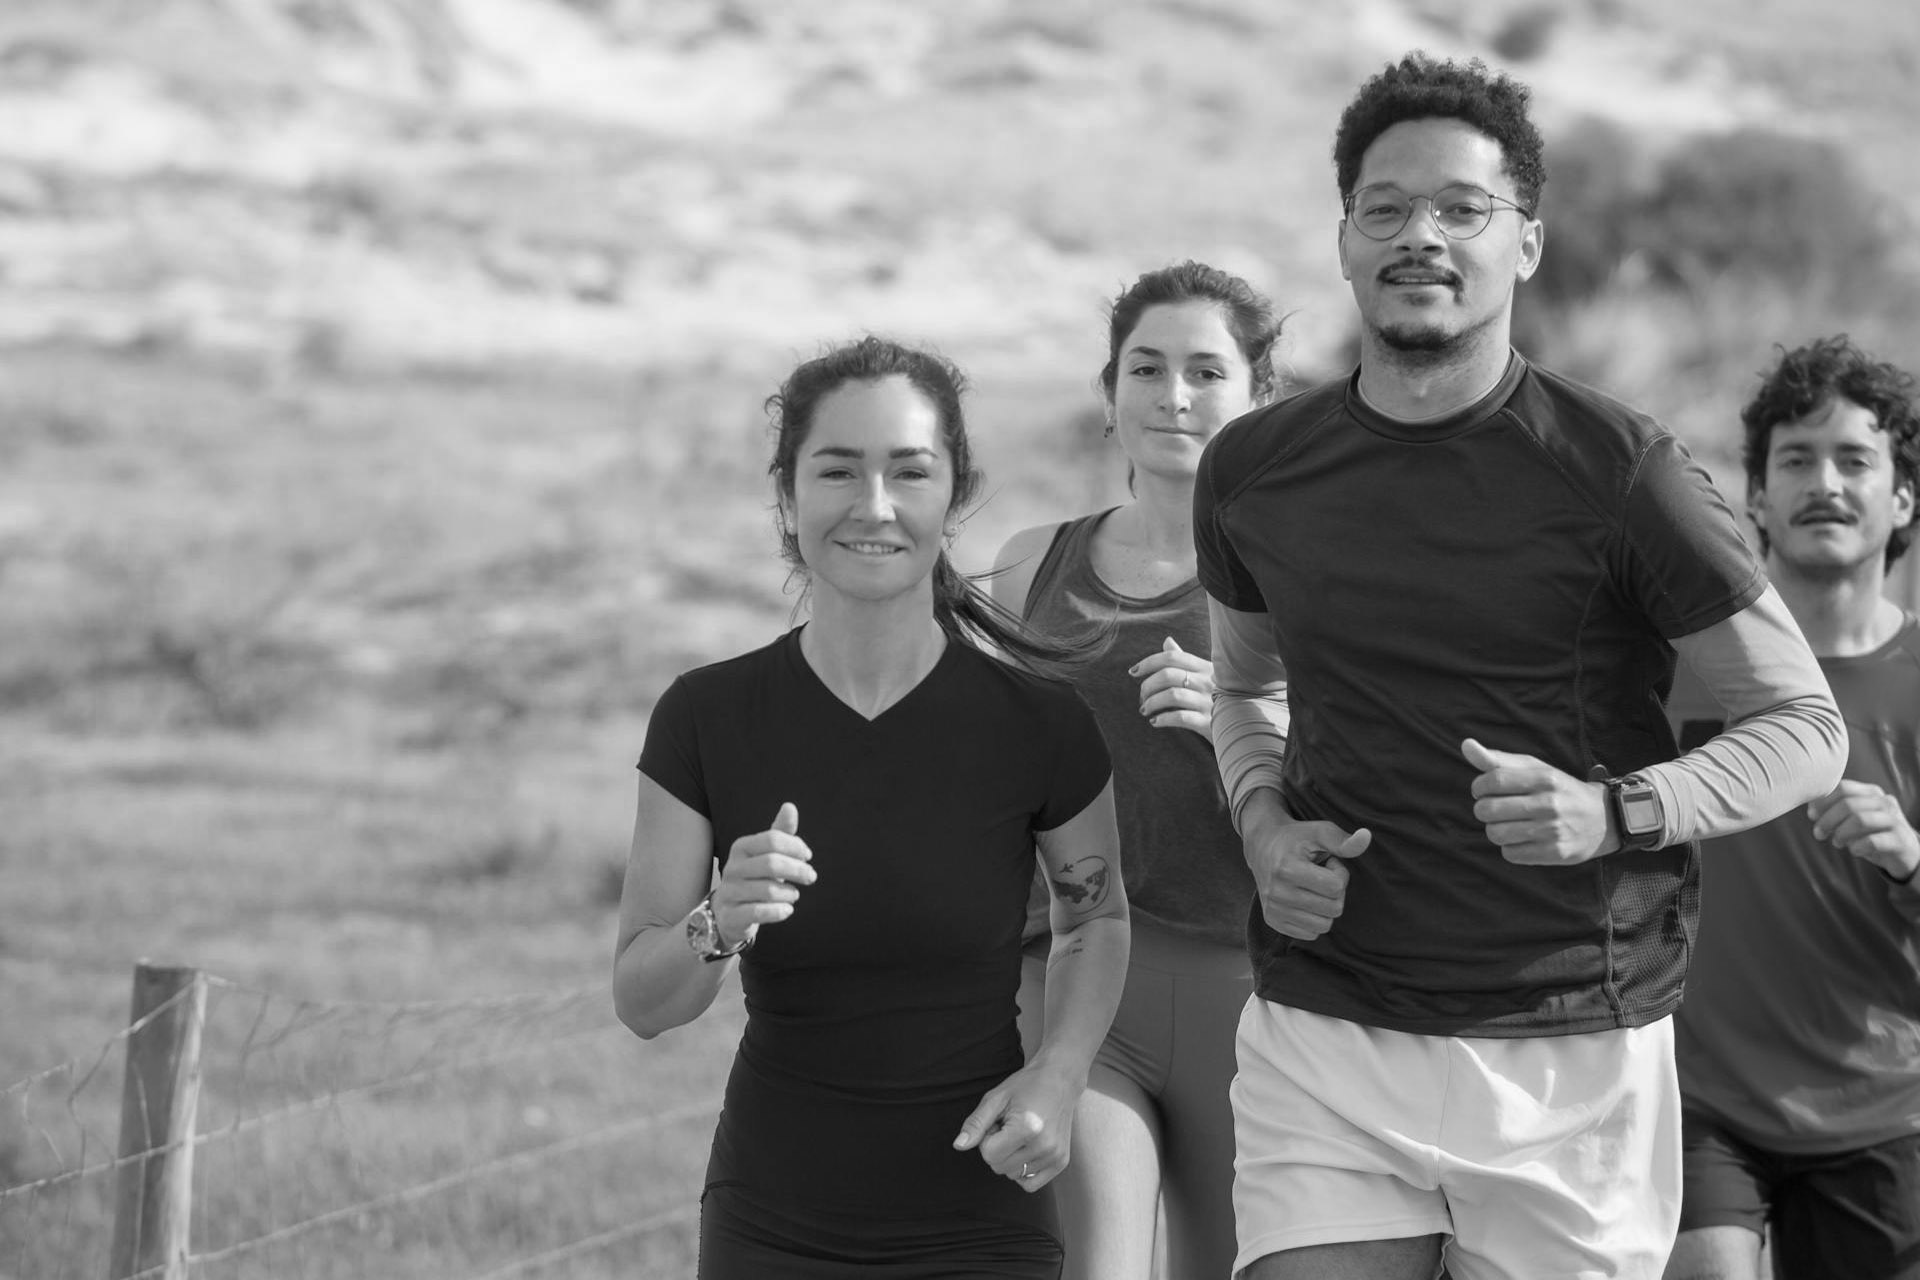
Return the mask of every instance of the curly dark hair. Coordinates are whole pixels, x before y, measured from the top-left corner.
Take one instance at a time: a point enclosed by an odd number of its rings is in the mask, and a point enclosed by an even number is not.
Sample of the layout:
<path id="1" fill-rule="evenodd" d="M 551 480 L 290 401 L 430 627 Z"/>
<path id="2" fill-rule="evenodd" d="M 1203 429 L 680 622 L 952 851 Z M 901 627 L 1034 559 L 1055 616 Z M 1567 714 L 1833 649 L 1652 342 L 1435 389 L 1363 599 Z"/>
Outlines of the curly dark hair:
<path id="1" fill-rule="evenodd" d="M 1916 405 L 1916 379 L 1893 364 L 1876 360 L 1851 342 L 1846 334 L 1818 339 L 1783 354 L 1773 369 L 1761 372 L 1762 385 L 1740 413 L 1744 431 L 1743 463 L 1750 489 L 1764 488 L 1772 431 L 1779 425 L 1804 419 L 1836 400 L 1845 399 L 1874 414 L 1876 428 L 1888 433 L 1896 483 L 1920 496 L 1920 405 Z M 1912 524 L 1891 531 L 1884 561 L 1890 567 L 1904 552 L 1914 533 Z M 1766 531 L 1758 530 L 1762 552 L 1768 550 Z"/>
<path id="2" fill-rule="evenodd" d="M 1492 139 L 1502 150 L 1505 172 L 1514 182 L 1518 201 L 1530 216 L 1537 210 L 1546 177 L 1543 139 L 1529 117 L 1530 88 L 1504 73 L 1492 73 L 1478 57 L 1463 64 L 1450 60 L 1442 61 L 1416 49 L 1365 82 L 1340 117 L 1332 150 L 1342 201 L 1353 194 L 1365 152 L 1381 134 L 1398 122 L 1444 116 L 1458 119 Z"/>

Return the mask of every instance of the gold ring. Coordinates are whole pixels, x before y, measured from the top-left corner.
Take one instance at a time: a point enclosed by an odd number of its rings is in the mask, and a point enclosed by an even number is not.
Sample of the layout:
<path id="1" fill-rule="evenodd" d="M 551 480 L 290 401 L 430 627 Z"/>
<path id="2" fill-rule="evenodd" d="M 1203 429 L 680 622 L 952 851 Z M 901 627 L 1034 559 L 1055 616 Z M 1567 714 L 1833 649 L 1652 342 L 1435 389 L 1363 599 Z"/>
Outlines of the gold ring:
<path id="1" fill-rule="evenodd" d="M 1029 1180 L 1036 1175 L 1030 1169 L 1030 1164 L 1026 1162 L 1023 1163 L 1020 1175 L 1021 1180 Z"/>

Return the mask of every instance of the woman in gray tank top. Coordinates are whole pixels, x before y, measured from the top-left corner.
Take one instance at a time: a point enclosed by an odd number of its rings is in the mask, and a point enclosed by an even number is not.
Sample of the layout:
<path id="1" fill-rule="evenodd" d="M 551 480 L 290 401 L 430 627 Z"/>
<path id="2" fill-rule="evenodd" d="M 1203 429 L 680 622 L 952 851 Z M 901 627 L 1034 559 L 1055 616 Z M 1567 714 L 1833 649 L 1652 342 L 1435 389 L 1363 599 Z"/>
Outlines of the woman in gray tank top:
<path id="1" fill-rule="evenodd" d="M 1280 328 L 1269 302 L 1243 280 L 1203 264 L 1188 262 L 1142 275 L 1111 307 L 1108 361 L 1100 376 L 1108 426 L 1127 461 L 1130 501 L 1111 509 L 1015 534 L 997 556 L 993 596 L 1046 633 L 1071 635 L 1112 628 L 1107 655 L 1076 679 L 1110 746 L 1134 943 L 1121 1010 L 1095 1062 L 1075 1120 L 1073 1162 L 1055 1184 L 1066 1238 L 1066 1277 L 1148 1280 L 1158 1256 L 1163 1274 L 1187 1280 L 1227 1280 L 1235 1250 L 1231 1195 L 1234 1138 L 1227 1089 L 1234 1073 L 1234 1031 L 1252 982 L 1243 938 L 1254 887 L 1229 817 L 1209 737 L 1213 685 L 1205 596 L 1197 580 L 1191 529 L 1192 491 L 1202 447 L 1227 422 L 1270 398 L 1275 388 L 1272 349 Z M 1037 885 L 1021 1001 L 1023 1038 L 1037 1042 L 1045 979 L 1047 894 Z"/>

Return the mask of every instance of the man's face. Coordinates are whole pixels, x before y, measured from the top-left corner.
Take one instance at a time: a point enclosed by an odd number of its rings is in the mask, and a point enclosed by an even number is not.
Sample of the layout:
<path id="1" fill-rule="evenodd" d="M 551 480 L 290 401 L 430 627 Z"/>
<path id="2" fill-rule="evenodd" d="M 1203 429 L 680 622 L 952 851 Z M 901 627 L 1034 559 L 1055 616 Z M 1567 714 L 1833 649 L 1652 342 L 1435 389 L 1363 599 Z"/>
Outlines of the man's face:
<path id="1" fill-rule="evenodd" d="M 1878 426 L 1874 413 L 1849 400 L 1837 398 L 1802 418 L 1775 426 L 1770 435 L 1763 481 L 1749 487 L 1749 512 L 1766 539 L 1770 557 L 1808 576 L 1842 576 L 1868 564 L 1881 564 L 1891 531 L 1911 523 L 1915 509 L 1912 488 L 1899 481 L 1892 454 L 1892 441 Z"/>
<path id="2" fill-rule="evenodd" d="M 1339 252 L 1343 275 L 1350 281 L 1363 323 L 1384 345 L 1401 351 L 1444 353 L 1468 336 L 1508 322 L 1514 285 L 1537 269 L 1543 240 L 1541 224 L 1504 203 L 1496 203 L 1486 228 L 1470 239 L 1453 239 L 1444 233 L 1428 196 L 1464 183 L 1507 201 L 1518 201 L 1498 143 L 1460 120 L 1436 117 L 1402 122 L 1384 131 L 1364 153 L 1355 190 L 1382 189 L 1415 199 L 1406 225 L 1383 241 L 1367 238 L 1346 218 L 1340 225 Z"/>

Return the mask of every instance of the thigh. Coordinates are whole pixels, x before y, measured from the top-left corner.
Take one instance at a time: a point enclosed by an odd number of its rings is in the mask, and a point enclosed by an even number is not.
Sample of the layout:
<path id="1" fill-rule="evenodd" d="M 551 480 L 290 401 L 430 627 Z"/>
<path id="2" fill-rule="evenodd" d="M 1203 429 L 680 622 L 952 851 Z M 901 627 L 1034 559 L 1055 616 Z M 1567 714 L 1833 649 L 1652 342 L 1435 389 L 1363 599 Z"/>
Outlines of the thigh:
<path id="1" fill-rule="evenodd" d="M 1237 1036 L 1238 1071 L 1230 1092 L 1236 1139 L 1233 1197 L 1238 1247 L 1235 1266 L 1245 1268 L 1259 1259 L 1323 1245 L 1402 1240 L 1447 1233 L 1452 1224 L 1428 1156 L 1440 1122 L 1439 1082 L 1445 1077 L 1437 1038 L 1392 1033 L 1271 1003 L 1256 996 L 1247 1002 Z"/>
<path id="2" fill-rule="evenodd" d="M 1096 1062 L 1076 1111 L 1070 1164 L 1051 1184 L 1056 1197 L 1066 1249 L 1065 1280 L 1148 1280 L 1152 1267 L 1160 1183 L 1160 1142 L 1154 1106 L 1134 1082 Z"/>
<path id="3" fill-rule="evenodd" d="M 1920 1137 L 1909 1137 L 1841 1155 L 1804 1161 L 1781 1187 L 1776 1208 L 1775 1265 L 1780 1280 L 1816 1280 L 1822 1276 L 1855 1280 L 1920 1280 Z"/>
<path id="4" fill-rule="evenodd" d="M 1032 1224 L 961 1217 L 897 1219 L 779 1205 L 747 1194 L 736 1185 L 720 1184 L 708 1188 L 701 1201 L 699 1280 L 843 1280 L 849 1273 L 875 1280 L 1059 1280 L 1062 1252 L 1058 1240 Z"/>
<path id="5" fill-rule="evenodd" d="M 1681 1230 L 1663 1275 L 1663 1280 L 1761 1280 L 1761 1235 L 1742 1227 L 1709 1226 Z"/>
<path id="6" fill-rule="evenodd" d="M 1681 1121 L 1670 1018 L 1646 1026 L 1574 1035 L 1507 1039 L 1463 1038 L 1449 1041 L 1448 1121 L 1441 1138 L 1442 1180 L 1455 1228 L 1445 1261 L 1454 1280 L 1558 1280 L 1603 1275 L 1622 1280 L 1659 1280 L 1676 1236 L 1681 1188 Z"/>
<path id="7" fill-rule="evenodd" d="M 1764 1236 L 1773 1198 L 1776 1175 L 1773 1159 L 1699 1112 L 1685 1112 L 1682 1124 L 1682 1162 L 1683 1178 L 1680 1229 L 1684 1234 L 1711 1228 L 1739 1228 L 1752 1234 L 1757 1240 Z"/>
<path id="8" fill-rule="evenodd" d="M 1236 1248 L 1232 1195 L 1235 1150 L 1234 1123 L 1229 1091 L 1237 1071 L 1233 1042 L 1239 1017 L 1252 991 L 1252 977 L 1204 975 L 1181 976 L 1174 985 L 1173 1022 L 1179 1033 L 1170 1071 L 1159 1099 L 1163 1133 L 1162 1185 L 1167 1217 L 1170 1274 L 1185 1280 L 1225 1280 L 1231 1274 Z"/>
<path id="9" fill-rule="evenodd" d="M 1438 1270 L 1443 1236 L 1433 1235 L 1421 1237 L 1308 1246 L 1261 1257 L 1238 1274 L 1238 1280 L 1432 1280 Z"/>

